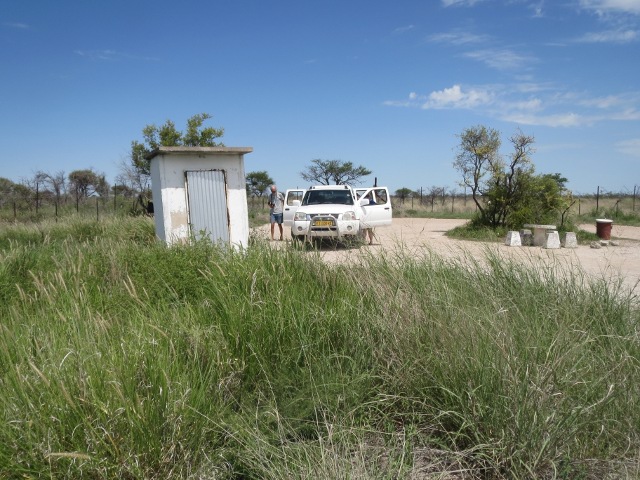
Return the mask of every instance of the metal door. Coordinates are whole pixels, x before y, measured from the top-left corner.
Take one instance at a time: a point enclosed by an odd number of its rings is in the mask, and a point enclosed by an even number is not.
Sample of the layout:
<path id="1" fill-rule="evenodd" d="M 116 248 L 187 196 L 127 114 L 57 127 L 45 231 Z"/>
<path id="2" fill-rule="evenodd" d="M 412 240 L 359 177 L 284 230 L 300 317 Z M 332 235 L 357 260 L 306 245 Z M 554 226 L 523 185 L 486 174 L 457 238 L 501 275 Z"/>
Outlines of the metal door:
<path id="1" fill-rule="evenodd" d="M 365 190 L 362 194 L 359 201 L 373 194 L 374 204 L 360 205 L 363 213 L 361 220 L 361 227 L 366 228 L 371 228 L 379 226 L 388 225 L 392 224 L 392 208 L 390 196 L 387 187 L 373 187 Z"/>
<path id="2" fill-rule="evenodd" d="M 306 190 L 298 189 L 287 189 L 285 196 L 285 201 L 283 213 L 283 223 L 287 226 L 291 227 L 293 223 L 293 220 L 295 213 L 300 205 Z M 298 201 L 296 205 L 294 205 L 294 201 Z"/>
<path id="3" fill-rule="evenodd" d="M 229 219 L 226 189 L 226 172 L 222 170 L 193 170 L 195 171 L 185 171 L 189 221 L 191 234 L 196 239 L 207 237 L 213 242 L 229 242 Z"/>

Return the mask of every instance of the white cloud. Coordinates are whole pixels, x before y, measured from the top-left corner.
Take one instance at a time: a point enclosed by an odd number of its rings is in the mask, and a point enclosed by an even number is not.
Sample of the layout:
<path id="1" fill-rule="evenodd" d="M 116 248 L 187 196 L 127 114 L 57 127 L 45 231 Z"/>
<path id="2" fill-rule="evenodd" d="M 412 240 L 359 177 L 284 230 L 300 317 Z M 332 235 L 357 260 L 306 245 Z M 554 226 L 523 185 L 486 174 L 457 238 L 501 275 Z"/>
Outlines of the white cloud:
<path id="1" fill-rule="evenodd" d="M 628 155 L 640 157 L 640 138 L 637 138 L 619 142 L 615 144 L 615 147 L 618 152 Z"/>
<path id="2" fill-rule="evenodd" d="M 490 67 L 500 70 L 511 70 L 524 68 L 530 64 L 537 61 L 535 58 L 517 53 L 513 51 L 505 49 L 499 50 L 486 49 L 466 53 L 464 56 L 481 62 Z"/>
<path id="3" fill-rule="evenodd" d="M 406 25 L 408 26 L 404 26 L 396 28 L 393 32 L 395 34 L 402 34 L 414 29 L 416 27 L 413 25 Z"/>
<path id="4" fill-rule="evenodd" d="M 517 84 L 512 87 L 515 91 L 522 93 L 535 93 L 554 90 L 553 84 L 549 83 L 539 83 L 530 81 L 530 78 L 523 76 L 522 78 L 522 82 Z"/>
<path id="5" fill-rule="evenodd" d="M 439 91 L 435 91 L 429 94 L 427 100 L 421 107 L 425 109 L 441 109 L 445 108 L 462 109 L 468 109 L 490 104 L 493 99 L 491 93 L 485 90 L 475 89 L 470 89 L 465 91 L 457 84 L 452 87 Z"/>
<path id="6" fill-rule="evenodd" d="M 624 93 L 616 95 L 609 95 L 601 97 L 593 97 L 578 99 L 576 103 L 585 107 L 594 107 L 600 109 L 610 109 L 623 107 L 634 108 L 633 106 L 640 106 L 640 92 L 632 92 L 630 93 Z"/>
<path id="7" fill-rule="evenodd" d="M 515 84 L 492 84 L 469 86 L 458 84 L 426 94 L 411 92 L 405 100 L 384 102 L 384 105 L 409 108 L 420 108 L 426 110 L 473 110 L 475 114 L 483 115 L 490 119 L 496 119 L 517 124 L 543 126 L 554 128 L 566 128 L 591 126 L 605 122 L 640 122 L 640 92 L 628 92 L 615 95 L 607 95 L 599 97 L 591 96 L 586 92 L 565 91 L 559 86 L 549 83 L 517 83 Z"/>
<path id="8" fill-rule="evenodd" d="M 434 34 L 428 37 L 429 41 L 437 43 L 447 43 L 455 45 L 475 44 L 487 41 L 489 37 L 485 35 L 478 35 L 465 32 L 452 32 L 448 33 L 440 33 Z"/>
<path id="9" fill-rule="evenodd" d="M 580 6 L 585 9 L 594 11 L 600 15 L 604 15 L 610 13 L 623 13 L 640 14 L 640 2 L 637 0 L 580 0 Z"/>
<path id="10" fill-rule="evenodd" d="M 398 107 L 410 107 L 415 106 L 413 102 L 409 101 L 408 101 L 387 100 L 383 102 L 384 107 L 385 106 Z"/>
<path id="11" fill-rule="evenodd" d="M 4 22 L 2 25 L 6 27 L 20 29 L 30 29 L 29 25 L 23 23 L 15 22 Z"/>
<path id="12" fill-rule="evenodd" d="M 527 7 L 533 11 L 533 18 L 540 18 L 544 17 L 544 13 L 543 9 L 544 5 L 544 0 L 532 4 Z"/>
<path id="13" fill-rule="evenodd" d="M 156 61 L 159 59 L 152 57 L 143 57 L 120 52 L 114 50 L 106 49 L 104 50 L 75 50 L 74 53 L 82 57 L 88 58 L 92 60 L 111 61 L 123 60 L 146 61 Z"/>
<path id="14" fill-rule="evenodd" d="M 442 0 L 442 4 L 444 7 L 457 6 L 471 6 L 483 0 Z"/>
<path id="15" fill-rule="evenodd" d="M 607 109 L 621 105 L 622 105 L 627 101 L 620 96 L 610 95 L 605 97 L 599 97 L 591 98 L 580 101 L 580 104 L 587 107 L 595 107 L 601 109 Z"/>
<path id="16" fill-rule="evenodd" d="M 574 127 L 593 124 L 595 120 L 575 113 L 560 113 L 562 114 L 548 115 L 538 115 L 512 114 L 504 116 L 502 120 L 508 121 L 523 125 L 530 125 L 554 127 Z"/>
<path id="17" fill-rule="evenodd" d="M 636 121 L 640 120 L 640 111 L 633 108 L 628 108 L 621 111 L 609 114 L 608 119 L 612 120 L 621 121 Z"/>
<path id="18" fill-rule="evenodd" d="M 577 39 L 576 41 L 582 43 L 617 43 L 621 44 L 633 42 L 639 38 L 639 32 L 636 30 L 609 30 L 611 31 L 594 32 L 588 33 Z"/>
<path id="19" fill-rule="evenodd" d="M 506 106 L 511 109 L 515 110 L 532 111 L 538 111 L 542 109 L 543 103 L 541 99 L 537 98 L 533 98 L 533 99 L 511 102 Z"/>
<path id="20" fill-rule="evenodd" d="M 115 60 L 117 55 L 116 51 L 110 50 L 95 50 L 89 51 L 81 50 L 77 50 L 73 52 L 81 57 L 85 57 L 94 60 Z"/>

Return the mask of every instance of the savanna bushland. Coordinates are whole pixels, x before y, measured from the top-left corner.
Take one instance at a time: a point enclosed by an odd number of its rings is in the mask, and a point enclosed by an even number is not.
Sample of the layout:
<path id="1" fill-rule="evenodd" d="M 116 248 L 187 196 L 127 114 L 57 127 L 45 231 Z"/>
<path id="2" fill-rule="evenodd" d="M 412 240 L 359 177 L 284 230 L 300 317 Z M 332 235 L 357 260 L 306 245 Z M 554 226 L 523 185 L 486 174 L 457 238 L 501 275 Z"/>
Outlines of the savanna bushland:
<path id="1" fill-rule="evenodd" d="M 0 478 L 506 478 L 635 478 L 640 474 L 639 445 L 640 351 L 638 301 L 614 285 L 588 279 L 578 273 L 557 276 L 550 270 L 539 272 L 495 258 L 444 260 L 430 252 L 420 256 L 400 249 L 364 259 L 358 267 L 326 266 L 314 252 L 293 248 L 273 249 L 257 238 L 242 252 L 203 242 L 169 247 L 155 241 L 152 219 L 141 217 L 109 217 L 101 220 L 73 216 L 57 222 L 0 226 L 0 400 L 3 416 L 0 426 Z"/>

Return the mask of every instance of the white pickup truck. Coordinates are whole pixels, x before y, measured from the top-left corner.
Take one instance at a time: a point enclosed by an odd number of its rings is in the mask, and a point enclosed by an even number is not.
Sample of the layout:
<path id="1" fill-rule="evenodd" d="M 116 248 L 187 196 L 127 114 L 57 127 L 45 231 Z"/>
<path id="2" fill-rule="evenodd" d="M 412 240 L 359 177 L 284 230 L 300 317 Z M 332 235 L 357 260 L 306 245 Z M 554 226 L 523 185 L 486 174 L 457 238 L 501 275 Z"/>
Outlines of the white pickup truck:
<path id="1" fill-rule="evenodd" d="M 292 239 L 297 240 L 316 238 L 339 238 L 358 235 L 363 229 L 386 225 L 390 225 L 392 221 L 392 212 L 391 199 L 387 187 L 353 188 L 347 185 L 323 185 L 313 186 L 306 190 L 300 189 L 290 189 L 286 191 L 284 210 L 284 224 L 291 227 Z"/>

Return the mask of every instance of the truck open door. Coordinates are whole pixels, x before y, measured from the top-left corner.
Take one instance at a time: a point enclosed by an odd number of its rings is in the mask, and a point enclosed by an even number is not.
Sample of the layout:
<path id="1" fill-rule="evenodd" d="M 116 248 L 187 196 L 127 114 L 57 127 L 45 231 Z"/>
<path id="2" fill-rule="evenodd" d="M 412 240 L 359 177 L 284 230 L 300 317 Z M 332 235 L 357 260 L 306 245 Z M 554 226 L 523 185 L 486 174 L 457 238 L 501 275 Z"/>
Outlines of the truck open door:
<path id="1" fill-rule="evenodd" d="M 373 228 L 379 226 L 390 225 L 392 222 L 392 211 L 391 198 L 387 187 L 372 187 L 361 193 L 359 200 L 363 214 L 360 223 L 362 228 Z"/>
<path id="2" fill-rule="evenodd" d="M 285 195 L 285 199 L 283 213 L 283 223 L 287 226 L 291 227 L 293 223 L 293 218 L 296 211 L 300 205 L 305 194 L 306 190 L 302 189 L 287 189 Z"/>

